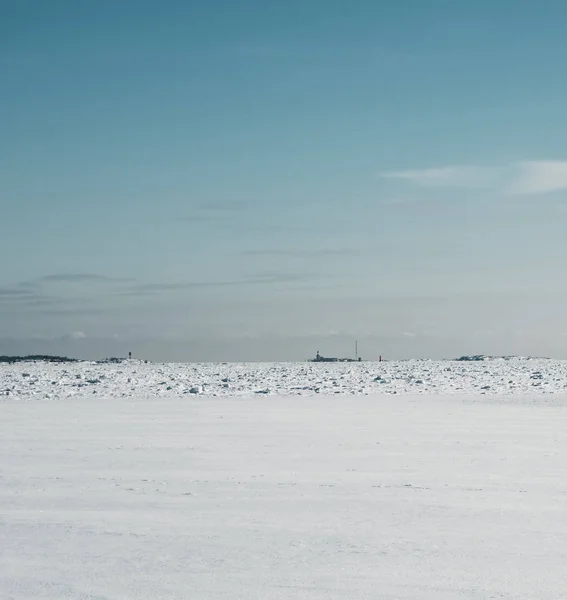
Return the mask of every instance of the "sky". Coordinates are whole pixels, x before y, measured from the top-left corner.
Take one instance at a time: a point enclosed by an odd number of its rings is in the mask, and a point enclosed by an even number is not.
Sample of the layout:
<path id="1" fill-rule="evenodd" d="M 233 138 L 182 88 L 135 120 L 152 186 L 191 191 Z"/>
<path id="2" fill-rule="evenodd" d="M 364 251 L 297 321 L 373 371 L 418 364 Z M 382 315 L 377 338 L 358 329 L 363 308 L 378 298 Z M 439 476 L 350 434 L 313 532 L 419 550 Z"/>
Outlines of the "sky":
<path id="1" fill-rule="evenodd" d="M 567 357 L 567 239 L 567 81 L 565 77 L 567 4 L 561 1 L 345 0 L 246 0 L 174 1 L 0 0 L 0 354 L 57 353 L 86 358 L 126 355 L 168 361 L 302 360 L 315 354 L 352 356 L 356 339 L 363 358 L 449 357 L 480 353 Z"/>

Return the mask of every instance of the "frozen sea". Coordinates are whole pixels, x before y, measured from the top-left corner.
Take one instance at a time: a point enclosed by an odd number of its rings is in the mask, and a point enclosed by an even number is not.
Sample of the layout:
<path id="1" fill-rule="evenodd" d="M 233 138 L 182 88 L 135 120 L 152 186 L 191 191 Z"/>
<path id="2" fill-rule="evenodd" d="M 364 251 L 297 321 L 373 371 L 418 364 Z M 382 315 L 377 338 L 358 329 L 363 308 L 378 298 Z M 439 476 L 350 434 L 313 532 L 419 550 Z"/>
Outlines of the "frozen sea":
<path id="1" fill-rule="evenodd" d="M 351 364 L 161 365 L 133 361 L 120 364 L 79 363 L 56 365 L 35 362 L 0 366 L 0 598 L 49 600 L 308 599 L 567 599 L 567 363 L 547 360 L 500 359 L 475 363 L 420 361 Z"/>

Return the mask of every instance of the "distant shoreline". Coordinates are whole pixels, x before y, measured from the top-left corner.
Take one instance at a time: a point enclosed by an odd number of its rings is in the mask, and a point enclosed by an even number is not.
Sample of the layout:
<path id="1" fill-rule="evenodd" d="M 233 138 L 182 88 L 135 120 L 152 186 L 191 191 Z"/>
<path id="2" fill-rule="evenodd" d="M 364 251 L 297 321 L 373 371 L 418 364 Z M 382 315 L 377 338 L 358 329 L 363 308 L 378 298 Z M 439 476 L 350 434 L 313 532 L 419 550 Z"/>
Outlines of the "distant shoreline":
<path id="1" fill-rule="evenodd" d="M 28 362 L 44 362 L 60 364 L 71 363 L 119 364 L 136 359 L 121 357 L 111 357 L 100 359 L 88 359 L 54 355 L 35 354 L 22 356 L 16 355 L 0 355 L 0 364 L 14 364 Z M 313 364 L 346 363 L 353 363 L 357 364 L 364 363 L 392 362 L 391 360 L 357 360 L 345 358 L 321 357 L 320 358 L 295 361 L 291 360 L 285 361 L 266 361 L 262 360 L 248 361 L 165 361 L 164 364 L 216 364 L 269 363 L 277 362 L 286 363 L 306 362 Z M 393 362 L 422 361 L 465 362 L 482 362 L 486 361 L 519 359 L 528 360 L 552 360 L 548 357 L 509 355 L 496 356 L 477 354 L 475 355 L 464 355 L 459 357 L 435 359 L 425 358 L 414 358 L 398 359 Z M 141 362 L 150 363 L 156 361 L 142 360 Z"/>
<path id="2" fill-rule="evenodd" d="M 25 362 L 40 362 L 63 363 L 93 362 L 102 363 L 120 363 L 126 360 L 125 358 L 115 358 L 115 357 L 94 361 L 86 361 L 82 359 L 61 356 L 47 355 L 8 356 L 4 355 L 0 357 L 0 363 L 11 364 Z"/>

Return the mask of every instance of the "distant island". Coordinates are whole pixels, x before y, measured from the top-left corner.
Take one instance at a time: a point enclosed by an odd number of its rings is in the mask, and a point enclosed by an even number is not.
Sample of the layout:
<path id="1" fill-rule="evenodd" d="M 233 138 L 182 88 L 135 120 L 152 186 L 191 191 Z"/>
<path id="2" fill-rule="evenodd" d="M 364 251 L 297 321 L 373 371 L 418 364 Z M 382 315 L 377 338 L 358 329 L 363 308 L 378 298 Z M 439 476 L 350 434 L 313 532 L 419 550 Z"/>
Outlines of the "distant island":
<path id="1" fill-rule="evenodd" d="M 67 357 L 48 355 L 38 355 L 16 356 L 8 356 L 4 355 L 0 357 L 0 363 L 6 363 L 10 364 L 24 362 L 40 362 L 63 363 L 70 363 L 85 362 L 81 359 Z M 112 363 L 120 363 L 127 359 L 112 357 L 95 361 L 99 364 Z"/>
<path id="2" fill-rule="evenodd" d="M 0 363 L 7 363 L 30 362 L 34 361 L 53 362 L 58 363 L 71 362 L 69 363 L 79 362 L 78 359 L 67 357 L 56 356 L 46 355 L 28 355 L 26 356 L 0 356 Z"/>

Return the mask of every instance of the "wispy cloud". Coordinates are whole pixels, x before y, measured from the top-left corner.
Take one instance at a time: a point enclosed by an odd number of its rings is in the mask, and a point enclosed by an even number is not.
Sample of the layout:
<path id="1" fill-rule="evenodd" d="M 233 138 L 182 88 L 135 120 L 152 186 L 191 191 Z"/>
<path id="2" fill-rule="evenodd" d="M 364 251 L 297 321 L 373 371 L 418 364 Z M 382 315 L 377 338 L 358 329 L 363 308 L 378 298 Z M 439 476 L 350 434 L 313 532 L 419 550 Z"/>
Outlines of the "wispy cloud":
<path id="1" fill-rule="evenodd" d="M 79 302 L 79 305 L 73 305 L 57 303 L 59 305 L 40 307 L 32 312 L 36 315 L 41 315 L 53 317 L 58 316 L 63 316 L 68 317 L 72 315 L 75 315 L 83 317 L 89 315 L 104 315 L 108 313 L 110 309 L 107 307 L 99 307 L 87 306 L 85 302 Z"/>
<path id="2" fill-rule="evenodd" d="M 75 340 L 82 340 L 87 338 L 85 337 L 87 337 L 85 333 L 81 331 L 74 331 L 69 334 L 65 336 L 64 335 L 64 339 Z"/>
<path id="3" fill-rule="evenodd" d="M 517 176 L 509 183 L 508 192 L 512 194 L 543 194 L 567 189 L 567 161 L 525 161 L 516 164 Z"/>
<path id="4" fill-rule="evenodd" d="M 205 202 L 197 208 L 202 211 L 221 212 L 236 212 L 243 211 L 249 208 L 249 203 L 242 201 L 232 200 L 220 201 L 219 200 L 215 201 Z"/>
<path id="5" fill-rule="evenodd" d="M 33 296 L 33 291 L 29 289 L 21 288 L 15 287 L 17 288 L 0 288 L 0 299 L 12 299 L 16 300 Z"/>
<path id="6" fill-rule="evenodd" d="M 245 212 L 249 207 L 248 203 L 240 201 L 209 201 L 201 204 L 192 208 L 191 213 L 187 215 L 177 218 L 181 222 L 192 223 L 220 221 L 231 219 L 237 214 Z"/>
<path id="7" fill-rule="evenodd" d="M 402 180 L 424 188 L 473 189 L 485 189 L 508 195 L 533 195 L 550 193 L 567 189 L 567 161 L 520 161 L 501 166 L 487 166 L 467 165 L 447 166 L 435 168 L 408 170 L 383 173 L 381 177 Z"/>
<path id="8" fill-rule="evenodd" d="M 191 215 L 177 218 L 177 221 L 184 223 L 204 223 L 221 221 L 225 219 L 225 216 L 220 216 L 216 214 L 201 214 L 197 213 Z"/>
<path id="9" fill-rule="evenodd" d="M 356 253 L 355 249 L 327 248 L 325 249 L 270 249 L 257 249 L 244 251 L 243 254 L 247 256 L 268 256 L 277 257 L 275 256 L 302 258 L 315 257 L 345 256 L 349 256 Z"/>
<path id="10" fill-rule="evenodd" d="M 163 283 L 142 283 L 134 285 L 119 293 L 122 295 L 147 295 L 171 291 L 186 290 L 195 287 L 200 287 L 205 284 L 199 283 L 171 283 L 165 282 Z"/>
<path id="11" fill-rule="evenodd" d="M 304 281 L 312 279 L 317 276 L 307 273 L 290 273 L 275 271 L 268 271 L 256 274 L 248 278 L 243 279 L 243 283 L 248 284 L 268 284 L 287 283 Z"/>
<path id="12" fill-rule="evenodd" d="M 478 187 L 485 187 L 491 185 L 498 176 L 498 169 L 488 167 L 470 166 L 446 166 L 444 167 L 423 169 L 409 170 L 385 173 L 382 176 L 386 178 L 405 180 L 419 186 L 426 187 L 467 188 Z"/>
<path id="13" fill-rule="evenodd" d="M 38 291 L 38 289 L 51 284 L 61 284 L 61 285 L 81 283 L 84 284 L 116 284 L 132 282 L 133 278 L 114 277 L 85 273 L 58 273 L 44 275 L 9 286 L 0 287 L 0 295 L 9 295 L 18 296 L 29 295 Z"/>
<path id="14" fill-rule="evenodd" d="M 112 277 L 86 273 L 61 273 L 57 274 L 51 274 L 36 278 L 33 282 L 48 282 L 71 283 L 80 282 L 103 283 L 117 283 L 131 281 L 131 278 L 126 278 Z"/>
<path id="15" fill-rule="evenodd" d="M 200 281 L 165 283 L 144 283 L 135 285 L 124 291 L 121 295 L 144 295 L 159 294 L 165 292 L 213 288 L 258 285 L 271 285 L 288 283 L 301 282 L 311 279 L 316 276 L 308 274 L 276 272 L 266 272 L 240 278 L 210 281 Z"/>
<path id="16" fill-rule="evenodd" d="M 0 287 L 0 304 L 11 309 L 39 310 L 51 307 L 59 307 L 63 310 L 77 303 L 83 304 L 101 297 L 111 291 L 131 284 L 134 280 L 130 278 L 123 278 L 84 273 L 57 273 L 37 277 L 32 279 Z"/>

